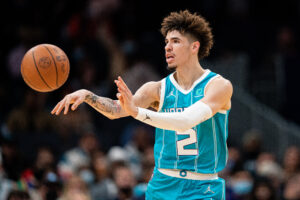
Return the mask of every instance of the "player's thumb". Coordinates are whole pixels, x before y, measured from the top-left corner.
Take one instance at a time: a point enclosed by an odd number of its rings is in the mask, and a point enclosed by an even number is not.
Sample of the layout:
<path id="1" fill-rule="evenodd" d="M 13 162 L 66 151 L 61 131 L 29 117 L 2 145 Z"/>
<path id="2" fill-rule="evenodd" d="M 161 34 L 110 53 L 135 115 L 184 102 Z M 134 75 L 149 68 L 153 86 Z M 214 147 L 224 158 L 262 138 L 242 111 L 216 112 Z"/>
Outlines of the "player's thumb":
<path id="1" fill-rule="evenodd" d="M 122 95 L 120 93 L 116 93 L 118 94 L 116 95 L 122 105 L 124 104 L 124 100 Z"/>

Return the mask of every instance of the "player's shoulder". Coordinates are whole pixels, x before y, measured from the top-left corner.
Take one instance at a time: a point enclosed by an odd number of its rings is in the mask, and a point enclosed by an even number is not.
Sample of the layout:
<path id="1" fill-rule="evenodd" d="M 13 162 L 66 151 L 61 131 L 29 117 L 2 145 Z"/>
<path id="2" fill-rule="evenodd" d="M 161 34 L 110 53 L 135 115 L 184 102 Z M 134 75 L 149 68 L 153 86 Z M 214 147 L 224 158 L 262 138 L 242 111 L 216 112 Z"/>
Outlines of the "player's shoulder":
<path id="1" fill-rule="evenodd" d="M 158 81 L 151 81 L 147 82 L 144 84 L 142 86 L 138 91 L 137 93 L 148 96 L 151 96 L 156 99 L 159 99 L 161 87 L 161 82 L 162 80 Z"/>
<path id="2" fill-rule="evenodd" d="M 219 77 L 217 77 L 211 82 L 218 85 L 222 85 L 228 87 L 232 87 L 232 85 L 231 81 L 227 79 L 220 75 L 217 76 Z"/>
<path id="3" fill-rule="evenodd" d="M 158 81 L 152 81 L 146 82 L 143 86 L 143 87 L 151 89 L 160 88 L 161 86 L 161 82 L 162 80 Z"/>
<path id="4" fill-rule="evenodd" d="M 220 75 L 218 75 L 218 76 L 208 83 L 206 90 L 219 88 L 220 89 L 228 91 L 228 92 L 232 92 L 233 88 L 231 81 L 227 79 Z"/>

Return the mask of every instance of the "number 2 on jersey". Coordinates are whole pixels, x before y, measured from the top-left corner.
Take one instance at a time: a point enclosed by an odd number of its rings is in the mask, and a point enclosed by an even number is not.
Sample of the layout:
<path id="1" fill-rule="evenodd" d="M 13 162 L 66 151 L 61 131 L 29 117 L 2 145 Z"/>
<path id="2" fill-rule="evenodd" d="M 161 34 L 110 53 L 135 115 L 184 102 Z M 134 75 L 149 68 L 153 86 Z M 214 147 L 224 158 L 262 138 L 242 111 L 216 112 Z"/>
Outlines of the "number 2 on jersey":
<path id="1" fill-rule="evenodd" d="M 198 155 L 198 150 L 197 148 L 193 149 L 185 149 L 184 147 L 186 146 L 197 142 L 197 138 L 196 131 L 192 129 L 189 129 L 189 130 L 182 132 L 176 132 L 177 135 L 189 135 L 189 137 L 185 139 L 177 141 L 177 154 L 180 155 Z"/>

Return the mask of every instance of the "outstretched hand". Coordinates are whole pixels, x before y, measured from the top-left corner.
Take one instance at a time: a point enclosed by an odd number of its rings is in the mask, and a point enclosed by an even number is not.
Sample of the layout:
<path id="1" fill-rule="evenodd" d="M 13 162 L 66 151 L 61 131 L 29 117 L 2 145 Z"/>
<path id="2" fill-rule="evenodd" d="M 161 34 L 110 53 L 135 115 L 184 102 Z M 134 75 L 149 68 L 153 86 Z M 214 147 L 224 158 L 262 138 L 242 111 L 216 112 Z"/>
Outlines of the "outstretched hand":
<path id="1" fill-rule="evenodd" d="M 65 96 L 54 108 L 51 112 L 51 114 L 59 115 L 64 108 L 64 114 L 67 114 L 69 110 L 69 106 L 72 105 L 71 108 L 73 111 L 76 110 L 79 105 L 84 102 L 84 100 L 89 91 L 82 89 L 81 89 Z"/>
<path id="2" fill-rule="evenodd" d="M 118 88 L 117 98 L 118 98 L 122 107 L 127 113 L 128 114 L 132 116 L 132 117 L 136 117 L 138 113 L 138 109 L 135 105 L 133 100 L 133 96 L 130 90 L 127 86 L 126 84 L 120 76 L 119 76 L 117 80 L 115 80 L 115 82 Z"/>

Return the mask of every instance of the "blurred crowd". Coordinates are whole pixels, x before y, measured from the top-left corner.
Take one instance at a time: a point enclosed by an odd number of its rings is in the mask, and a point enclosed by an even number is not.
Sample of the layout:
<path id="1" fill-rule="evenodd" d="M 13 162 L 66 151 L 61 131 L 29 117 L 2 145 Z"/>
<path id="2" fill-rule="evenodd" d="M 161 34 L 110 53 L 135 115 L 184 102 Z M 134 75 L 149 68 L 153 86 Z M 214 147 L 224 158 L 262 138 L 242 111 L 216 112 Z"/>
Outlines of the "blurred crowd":
<path id="1" fill-rule="evenodd" d="M 110 121 L 85 104 L 81 105 L 79 109 L 66 115 L 52 116 L 50 112 L 57 102 L 70 92 L 83 88 L 88 89 L 101 96 L 115 98 L 116 89 L 112 81 L 120 74 L 134 93 L 146 81 L 156 81 L 170 73 L 166 70 L 164 56 L 164 39 L 159 32 L 161 20 L 171 11 L 185 9 L 203 14 L 211 24 L 215 38 L 215 44 L 208 59 L 203 61 L 209 68 L 219 64 L 224 72 L 228 72 L 235 77 L 230 77 L 235 87 L 243 87 L 261 101 L 275 109 L 289 119 L 299 122 L 298 114 L 300 110 L 295 91 L 297 84 L 297 68 L 300 64 L 299 53 L 299 42 L 296 37 L 299 32 L 300 10 L 300 1 L 287 0 L 283 3 L 278 1 L 242 0 L 228 0 L 222 1 L 212 0 L 186 1 L 176 4 L 172 1 L 159 2 L 155 1 L 121 0 L 13 0 L 2 2 L 0 9 L 0 43 L 0 100 L 0 200 L 72 200 L 89 200 L 144 199 L 144 194 L 154 166 L 153 153 L 154 129 L 128 118 Z M 231 144 L 229 135 L 229 154 L 227 166 L 219 175 L 227 180 L 227 200 L 274 200 L 279 199 L 300 200 L 300 151 L 298 145 L 281 150 L 285 152 L 284 158 L 277 158 L 273 152 L 265 152 L 258 133 L 251 130 L 240 144 Z M 40 43 L 49 43 L 57 45 L 65 51 L 71 63 L 70 75 L 66 83 L 59 89 L 50 93 L 38 93 L 29 88 L 21 78 L 20 65 L 23 56 L 28 49 Z"/>
<path id="2" fill-rule="evenodd" d="M 39 147 L 33 143 L 29 144 L 21 137 L 19 141 L 11 139 L 3 139 L 1 144 L 0 171 L 0 199 L 7 200 L 115 200 L 140 200 L 145 199 L 145 192 L 154 167 L 153 148 L 153 130 L 141 124 L 132 124 L 122 134 L 124 144 L 119 146 L 112 146 L 106 152 L 101 145 L 104 141 L 100 139 L 92 127 L 85 127 L 79 137 L 75 146 L 68 148 L 70 141 L 65 141 L 58 144 L 54 141 L 57 148 L 61 148 L 66 150 L 56 149 L 50 146 L 50 141 L 43 143 L 48 145 L 41 146 L 42 141 L 36 141 Z M 249 130 L 243 139 L 241 147 L 229 145 L 229 154 L 226 168 L 218 174 L 226 180 L 226 200 L 300 200 L 300 146 L 291 146 L 285 149 L 284 157 L 281 161 L 271 152 L 263 152 L 263 144 L 257 130 Z M 27 151 L 30 144 L 35 150 L 30 155 Z M 25 142 L 28 147 L 21 149 Z"/>

